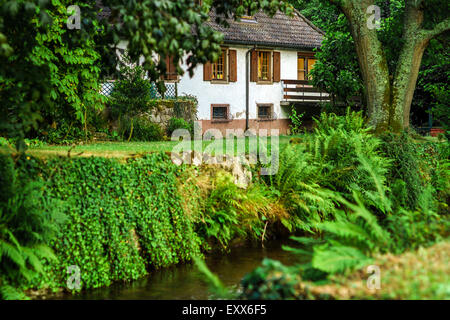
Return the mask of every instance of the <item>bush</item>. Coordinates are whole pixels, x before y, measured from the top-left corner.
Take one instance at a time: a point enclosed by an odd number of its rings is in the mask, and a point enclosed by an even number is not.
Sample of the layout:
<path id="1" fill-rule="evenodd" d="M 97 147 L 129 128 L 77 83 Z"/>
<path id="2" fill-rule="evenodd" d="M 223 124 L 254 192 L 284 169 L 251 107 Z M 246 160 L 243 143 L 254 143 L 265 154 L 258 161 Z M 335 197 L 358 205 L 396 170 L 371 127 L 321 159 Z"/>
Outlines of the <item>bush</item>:
<path id="1" fill-rule="evenodd" d="M 261 265 L 243 278 L 241 282 L 243 289 L 241 296 L 242 299 L 257 300 L 269 300 L 292 299 L 296 298 L 296 292 L 295 287 L 299 282 L 299 278 L 297 274 L 291 270 L 291 268 L 283 265 L 278 261 L 272 260 L 267 258 L 262 261 Z"/>
<path id="2" fill-rule="evenodd" d="M 377 203 L 371 200 L 369 194 L 377 190 L 374 180 L 362 166 L 360 156 L 364 155 L 371 167 L 379 176 L 382 184 L 384 185 L 390 163 L 388 159 L 381 154 L 381 140 L 370 132 L 370 128 L 366 128 L 361 112 L 353 112 L 348 109 L 346 116 L 338 116 L 334 114 L 321 114 L 320 118 L 315 120 L 317 126 L 314 133 L 305 137 L 306 151 L 312 155 L 312 162 L 318 169 L 316 183 L 322 187 L 338 192 L 348 200 L 353 200 L 353 191 L 359 191 L 365 203 L 376 207 Z"/>
<path id="3" fill-rule="evenodd" d="M 281 221 L 286 228 L 291 232 L 297 229 L 308 231 L 312 231 L 316 224 L 325 218 L 333 214 L 334 210 L 334 203 L 330 197 L 330 193 L 320 187 L 316 182 L 318 177 L 319 169 L 314 163 L 310 154 L 306 152 L 304 145 L 289 145 L 280 153 L 279 160 L 279 167 L 277 173 L 272 176 L 266 176 L 266 180 L 272 190 L 276 190 L 280 199 L 290 214 L 288 218 L 282 218 Z"/>
<path id="4" fill-rule="evenodd" d="M 167 136 L 171 136 L 174 131 L 178 129 L 184 129 L 188 130 L 193 136 L 193 123 L 190 123 L 185 120 L 182 118 L 171 118 L 169 121 L 167 128 Z"/>
<path id="5" fill-rule="evenodd" d="M 20 289 L 25 289 L 33 277 L 41 277 L 45 275 L 44 267 L 42 262 L 46 259 L 52 261 L 57 259 L 48 245 L 53 240 L 65 216 L 58 212 L 62 209 L 58 201 L 43 198 L 44 182 L 22 182 L 12 160 L 9 155 L 0 155 L 0 175 L 1 179 L 0 218 L 0 299 L 20 299 L 25 297 Z"/>
<path id="6" fill-rule="evenodd" d="M 124 140 L 137 141 L 159 141 L 163 140 L 164 135 L 162 130 L 159 124 L 151 122 L 151 121 L 143 117 L 139 117 L 129 118 L 126 117 L 121 120 L 120 124 L 120 128 L 121 134 Z"/>
<path id="7" fill-rule="evenodd" d="M 391 196 L 394 200 L 394 205 L 401 207 L 405 207 L 409 209 L 416 209 L 420 195 L 423 191 L 422 179 L 420 173 L 422 166 L 420 162 L 419 154 L 415 144 L 411 139 L 406 131 L 400 135 L 389 133 L 381 136 L 383 143 L 381 147 L 385 156 L 393 161 L 388 173 L 388 186 L 393 189 Z"/>
<path id="8" fill-rule="evenodd" d="M 433 143 L 429 142 L 420 144 L 417 146 L 421 160 L 423 161 L 423 174 L 422 174 L 425 184 L 431 184 L 434 189 L 434 195 L 438 201 L 440 206 L 439 211 L 444 213 L 449 211 L 447 206 L 450 202 L 450 145 L 447 141 L 440 143 Z"/>
<path id="9" fill-rule="evenodd" d="M 137 65 L 127 57 L 125 55 L 124 62 L 120 68 L 120 79 L 114 83 L 114 87 L 109 100 L 110 112 L 112 119 L 117 119 L 124 115 L 133 116 L 146 111 L 151 107 L 152 93 L 153 88 L 151 82 L 145 78 L 145 71 L 142 66 Z"/>
<path id="10" fill-rule="evenodd" d="M 41 131 L 41 135 L 40 139 L 44 141 L 49 144 L 69 144 L 77 141 L 91 138 L 91 132 L 85 132 L 79 123 L 77 122 L 68 123 L 67 121 L 62 121 L 55 127 L 48 127 L 47 131 Z"/>

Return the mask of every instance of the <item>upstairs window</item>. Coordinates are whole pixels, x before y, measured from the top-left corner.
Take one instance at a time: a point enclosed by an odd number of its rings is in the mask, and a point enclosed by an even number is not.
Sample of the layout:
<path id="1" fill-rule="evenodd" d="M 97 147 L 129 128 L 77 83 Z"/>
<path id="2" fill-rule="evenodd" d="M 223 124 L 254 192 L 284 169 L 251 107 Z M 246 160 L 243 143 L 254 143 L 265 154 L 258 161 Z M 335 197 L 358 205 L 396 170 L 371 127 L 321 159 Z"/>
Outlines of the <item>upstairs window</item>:
<path id="1" fill-rule="evenodd" d="M 297 67 L 298 71 L 298 75 L 297 79 L 300 80 L 309 80 L 312 78 L 311 77 L 310 73 L 314 66 L 317 60 L 313 56 L 313 54 L 299 53 L 298 56 L 298 65 Z"/>
<path id="2" fill-rule="evenodd" d="M 226 84 L 230 82 L 237 82 L 237 51 L 232 49 L 222 48 L 221 54 L 216 62 L 208 62 L 204 64 L 203 69 L 203 81 L 211 81 L 211 83 L 222 84 Z"/>
<path id="3" fill-rule="evenodd" d="M 271 81 L 271 52 L 269 51 L 259 51 L 258 54 L 258 81 Z"/>
<path id="4" fill-rule="evenodd" d="M 226 80 L 227 78 L 226 69 L 227 71 L 227 58 L 226 60 L 227 54 L 226 56 L 227 50 L 223 49 L 217 61 L 217 62 L 211 64 L 212 70 L 211 76 L 211 80 Z"/>
<path id="5" fill-rule="evenodd" d="M 281 57 L 280 52 L 268 50 L 251 50 L 250 75 L 250 81 L 265 85 L 270 85 L 276 82 L 280 82 L 281 77 L 281 70 L 280 65 Z"/>

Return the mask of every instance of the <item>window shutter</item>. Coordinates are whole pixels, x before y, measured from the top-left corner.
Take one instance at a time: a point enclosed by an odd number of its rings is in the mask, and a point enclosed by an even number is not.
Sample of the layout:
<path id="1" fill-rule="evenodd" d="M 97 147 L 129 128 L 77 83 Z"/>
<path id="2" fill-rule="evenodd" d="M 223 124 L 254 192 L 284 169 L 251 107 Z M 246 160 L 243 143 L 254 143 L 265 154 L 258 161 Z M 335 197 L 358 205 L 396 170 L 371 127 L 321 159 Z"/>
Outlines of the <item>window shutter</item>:
<path id="1" fill-rule="evenodd" d="M 258 58 L 257 51 L 253 50 L 251 53 L 250 79 L 251 82 L 257 82 L 258 70 Z"/>
<path id="2" fill-rule="evenodd" d="M 164 62 L 165 60 L 166 66 L 166 73 L 162 77 L 163 80 L 177 80 L 178 78 L 176 68 L 172 57 L 168 56 L 166 56 Z"/>
<path id="3" fill-rule="evenodd" d="M 168 69 L 168 80 L 177 80 L 177 74 L 175 66 L 173 57 L 168 57 L 167 63 Z"/>
<path id="4" fill-rule="evenodd" d="M 206 81 L 211 81 L 211 77 L 212 67 L 210 62 L 208 62 L 203 65 L 203 80 Z"/>
<path id="5" fill-rule="evenodd" d="M 229 81 L 232 82 L 236 82 L 237 80 L 237 55 L 236 50 L 229 50 Z"/>
<path id="6" fill-rule="evenodd" d="M 280 82 L 280 52 L 273 52 L 273 82 Z"/>

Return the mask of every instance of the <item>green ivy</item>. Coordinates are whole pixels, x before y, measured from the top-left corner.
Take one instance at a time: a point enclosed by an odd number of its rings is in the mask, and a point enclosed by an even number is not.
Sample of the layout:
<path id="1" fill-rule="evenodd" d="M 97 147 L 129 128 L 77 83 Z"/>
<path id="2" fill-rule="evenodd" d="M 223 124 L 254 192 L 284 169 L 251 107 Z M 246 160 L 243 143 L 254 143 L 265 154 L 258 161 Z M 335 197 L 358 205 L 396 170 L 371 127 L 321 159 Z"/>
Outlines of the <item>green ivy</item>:
<path id="1" fill-rule="evenodd" d="M 48 186 L 45 190 L 45 198 L 50 199 L 60 199 L 65 203 L 64 212 L 68 218 L 67 223 L 62 227 L 52 245 L 56 255 L 59 259 L 59 263 L 46 263 L 47 275 L 35 284 L 39 286 L 46 285 L 54 288 L 66 286 L 68 266 L 75 265 L 80 267 L 82 288 L 93 288 L 108 285 L 115 281 L 130 281 L 146 275 L 150 269 L 167 266 L 190 260 L 194 256 L 199 256 L 202 241 L 194 231 L 194 223 L 184 214 L 181 204 L 181 198 L 177 190 L 177 177 L 183 169 L 172 164 L 165 154 L 153 154 L 137 159 L 131 159 L 126 163 L 104 158 L 80 158 L 72 159 L 56 158 L 42 161 L 31 158 L 21 163 L 22 174 L 26 172 L 36 179 L 40 177 L 48 181 Z"/>

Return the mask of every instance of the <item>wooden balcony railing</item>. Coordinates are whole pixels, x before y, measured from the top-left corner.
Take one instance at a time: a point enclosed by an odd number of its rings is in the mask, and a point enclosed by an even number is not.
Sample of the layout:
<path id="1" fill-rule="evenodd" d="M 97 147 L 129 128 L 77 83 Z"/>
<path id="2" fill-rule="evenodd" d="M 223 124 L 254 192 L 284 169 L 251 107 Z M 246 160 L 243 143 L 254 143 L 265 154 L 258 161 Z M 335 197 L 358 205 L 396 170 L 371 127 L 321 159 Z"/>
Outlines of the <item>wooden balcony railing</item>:
<path id="1" fill-rule="evenodd" d="M 282 84 L 283 95 L 283 99 L 282 103 L 314 104 L 326 102 L 337 103 L 342 104 L 345 102 L 335 101 L 332 95 L 320 89 L 313 86 L 306 80 L 296 80 L 284 79 L 286 80 L 281 80 Z M 351 102 L 355 104 L 361 104 L 361 97 L 352 97 Z"/>
<path id="2" fill-rule="evenodd" d="M 331 95 L 320 89 L 312 86 L 307 80 L 290 80 L 286 79 L 282 80 L 283 92 L 283 100 L 287 102 L 331 102 Z"/>

